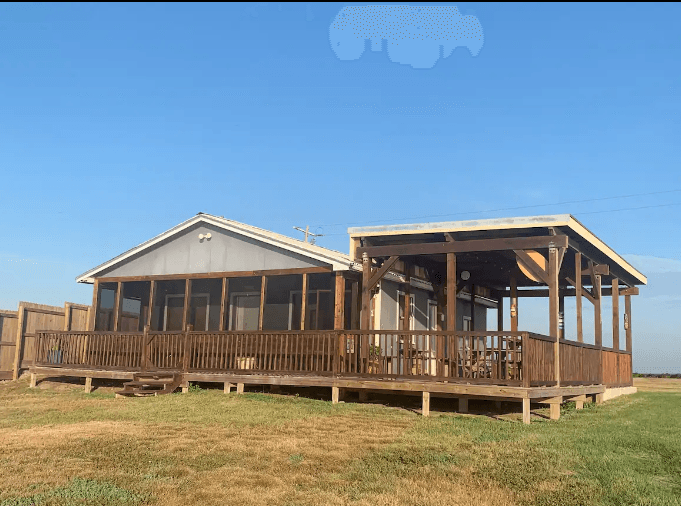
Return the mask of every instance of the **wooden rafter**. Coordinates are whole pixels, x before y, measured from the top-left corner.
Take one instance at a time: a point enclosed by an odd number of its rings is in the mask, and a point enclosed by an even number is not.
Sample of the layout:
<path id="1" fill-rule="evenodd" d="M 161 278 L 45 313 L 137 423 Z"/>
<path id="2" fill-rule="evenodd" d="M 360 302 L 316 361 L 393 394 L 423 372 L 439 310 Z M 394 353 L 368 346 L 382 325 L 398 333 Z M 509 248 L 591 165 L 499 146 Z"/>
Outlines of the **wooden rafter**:
<path id="1" fill-rule="evenodd" d="M 567 247 L 568 241 L 567 236 L 538 236 L 536 237 L 500 238 L 492 239 L 479 239 L 447 242 L 400 244 L 380 246 L 358 247 L 356 251 L 356 258 L 361 258 L 363 253 L 367 253 L 369 257 L 406 256 L 472 252 L 537 249 L 547 248 L 552 245 L 561 248 Z"/>

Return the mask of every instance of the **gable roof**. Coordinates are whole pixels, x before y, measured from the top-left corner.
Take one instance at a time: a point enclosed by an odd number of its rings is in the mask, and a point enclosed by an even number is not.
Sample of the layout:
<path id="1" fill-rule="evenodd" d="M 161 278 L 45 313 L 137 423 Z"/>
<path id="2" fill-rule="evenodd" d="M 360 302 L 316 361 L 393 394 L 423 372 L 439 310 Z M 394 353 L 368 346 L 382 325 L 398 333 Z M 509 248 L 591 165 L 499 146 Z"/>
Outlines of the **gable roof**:
<path id="1" fill-rule="evenodd" d="M 603 256 L 615 264 L 626 273 L 634 278 L 637 284 L 647 284 L 647 278 L 595 235 L 570 214 L 548 215 L 444 222 L 360 227 L 349 228 L 348 232 L 351 238 L 364 237 L 377 237 L 455 232 L 497 231 L 516 229 L 527 229 L 547 227 L 557 227 L 567 234 L 571 239 L 594 248 Z"/>
<path id="2" fill-rule="evenodd" d="M 203 223 L 215 226 L 231 232 L 311 258 L 331 265 L 334 271 L 356 269 L 357 267 L 347 254 L 307 243 L 284 235 L 235 221 L 204 213 L 198 213 L 197 215 L 185 221 L 155 237 L 78 276 L 75 280 L 80 283 L 93 283 L 96 276 L 101 272 L 121 264 L 133 256 L 152 248 L 157 244 L 181 232 L 198 223 Z"/>

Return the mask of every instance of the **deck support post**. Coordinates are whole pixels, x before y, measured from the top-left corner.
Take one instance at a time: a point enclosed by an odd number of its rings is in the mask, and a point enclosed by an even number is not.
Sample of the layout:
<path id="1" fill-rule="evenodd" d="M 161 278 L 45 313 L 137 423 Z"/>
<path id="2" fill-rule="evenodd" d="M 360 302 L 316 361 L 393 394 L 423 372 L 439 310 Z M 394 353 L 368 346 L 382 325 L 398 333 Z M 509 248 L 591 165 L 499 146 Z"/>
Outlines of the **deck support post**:
<path id="1" fill-rule="evenodd" d="M 595 328 L 594 333 L 594 339 L 595 345 L 599 350 L 599 383 L 603 384 L 603 362 L 602 339 L 602 325 L 601 302 L 602 298 L 601 287 L 601 275 L 597 274 L 593 274 L 593 264 L 590 263 L 592 280 L 592 289 L 594 301 L 594 324 Z"/>
<path id="2" fill-rule="evenodd" d="M 345 328 L 345 279 L 343 271 L 337 271 L 335 278 L 335 305 L 334 330 L 341 330 Z"/>
<path id="3" fill-rule="evenodd" d="M 456 263 L 456 253 L 447 253 L 447 260 L 446 293 L 446 304 L 447 322 L 446 327 L 447 331 L 457 331 L 457 303 L 457 276 L 456 272 L 457 268 Z"/>
<path id="4" fill-rule="evenodd" d="M 338 404 L 339 402 L 340 395 L 340 391 L 339 387 L 338 387 L 333 386 L 331 390 L 332 390 L 332 404 Z"/>
<path id="5" fill-rule="evenodd" d="M 231 388 L 235 385 L 229 382 L 224 382 L 224 393 L 227 394 L 231 393 Z"/>
<path id="6" fill-rule="evenodd" d="M 430 392 L 428 392 L 424 391 L 423 393 L 422 391 L 422 415 L 427 418 L 430 414 Z"/>
<path id="7" fill-rule="evenodd" d="M 362 297 L 361 320 L 361 330 L 369 330 L 370 324 L 370 300 L 371 296 L 369 288 L 369 284 L 371 273 L 371 260 L 365 252 L 362 256 L 363 273 L 362 278 Z"/>
<path id="8" fill-rule="evenodd" d="M 112 330 L 115 332 L 119 332 L 120 322 L 120 317 L 123 300 L 122 288 L 123 282 L 117 282 L 117 286 L 115 294 L 114 308 L 113 321 L 113 326 Z"/>
<path id="9" fill-rule="evenodd" d="M 187 381 L 181 384 L 181 390 L 183 394 L 185 394 L 189 392 L 189 381 Z"/>
<path id="10" fill-rule="evenodd" d="M 37 374 L 35 373 L 31 373 L 30 378 L 30 383 L 29 388 L 35 388 L 37 384 Z"/>
<path id="11" fill-rule="evenodd" d="M 468 413 L 468 398 L 464 397 L 460 397 L 458 400 L 458 411 L 461 413 Z"/>
<path id="12" fill-rule="evenodd" d="M 560 417 L 560 408 L 562 401 L 562 397 L 558 397 L 553 399 L 549 406 L 549 415 L 551 420 L 558 420 Z"/>
<path id="13" fill-rule="evenodd" d="M 580 252 L 575 252 L 575 294 L 576 316 L 576 323 L 577 341 L 581 343 L 583 339 L 582 303 L 582 256 Z"/>
<path id="14" fill-rule="evenodd" d="M 85 393 L 91 393 L 93 389 L 92 386 L 92 377 L 86 377 L 85 380 L 85 384 L 84 389 Z"/>
<path id="15" fill-rule="evenodd" d="M 305 326 L 307 306 L 308 290 L 308 274 L 303 272 L 302 277 L 302 281 L 301 304 L 301 313 L 300 330 L 306 330 Z"/>
<path id="16" fill-rule="evenodd" d="M 239 395 L 244 393 L 244 383 L 237 383 L 236 392 Z"/>
<path id="17" fill-rule="evenodd" d="M 219 331 L 224 331 L 226 326 L 226 311 L 228 310 L 229 306 L 228 296 L 229 292 L 229 278 L 223 277 L 222 280 L 222 287 L 220 305 L 219 328 L 218 326 Z"/>
<path id="18" fill-rule="evenodd" d="M 522 420 L 524 424 L 530 424 L 531 416 L 531 412 L 530 407 L 531 409 L 530 399 L 528 398 L 523 398 L 522 401 Z"/>
<path id="19" fill-rule="evenodd" d="M 182 330 L 186 331 L 189 320 L 190 303 L 191 293 L 191 288 L 192 280 L 188 278 L 185 281 L 185 289 L 183 311 Z"/>
<path id="20" fill-rule="evenodd" d="M 98 308 L 99 286 L 99 280 L 95 278 L 93 286 L 92 311 L 89 315 L 89 319 L 87 329 L 94 332 L 96 323 L 96 316 Z"/>
<path id="21" fill-rule="evenodd" d="M 549 297 L 549 335 L 556 340 L 554 344 L 554 380 L 558 388 L 560 385 L 560 343 L 559 320 L 559 298 L 558 275 L 560 267 L 559 262 L 559 253 L 558 248 L 551 246 L 549 248 L 548 273 Z"/>
<path id="22" fill-rule="evenodd" d="M 594 395 L 594 402 L 597 404 L 602 404 L 604 401 L 604 397 L 603 393 L 598 393 Z"/>
<path id="23" fill-rule="evenodd" d="M 587 400 L 586 395 L 581 395 L 572 399 L 573 401 L 574 399 L 576 409 L 579 410 L 583 409 L 585 401 Z"/>
<path id="24" fill-rule="evenodd" d="M 150 328 L 152 324 L 152 317 L 156 287 L 156 281 L 152 279 L 150 282 L 149 300 L 148 305 L 148 311 L 145 326 L 146 327 Z"/>
<path id="25" fill-rule="evenodd" d="M 627 352 L 632 352 L 632 332 L 631 309 L 631 295 L 625 295 L 625 333 L 626 337 L 625 348 Z"/>
<path id="26" fill-rule="evenodd" d="M 613 341 L 612 348 L 615 350 L 619 350 L 619 282 L 618 278 L 613 278 L 612 283 L 612 326 L 613 330 L 612 331 Z"/>
<path id="27" fill-rule="evenodd" d="M 261 279 L 260 304 L 259 311 L 258 330 L 261 331 L 263 330 L 264 309 L 266 298 L 267 277 L 264 274 Z"/>

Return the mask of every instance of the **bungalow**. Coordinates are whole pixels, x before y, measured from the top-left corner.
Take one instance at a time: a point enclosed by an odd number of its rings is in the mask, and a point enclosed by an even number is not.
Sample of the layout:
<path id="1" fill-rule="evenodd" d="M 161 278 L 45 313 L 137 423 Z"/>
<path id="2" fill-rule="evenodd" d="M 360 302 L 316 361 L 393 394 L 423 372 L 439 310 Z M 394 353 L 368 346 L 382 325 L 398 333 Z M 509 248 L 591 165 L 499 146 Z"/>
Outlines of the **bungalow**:
<path id="1" fill-rule="evenodd" d="M 202 213 L 79 276 L 77 282 L 93 284 L 93 303 L 88 332 L 38 332 L 32 378 L 38 374 L 84 376 L 88 385 L 97 377 L 129 380 L 121 395 L 165 394 L 192 381 L 214 381 L 242 392 L 244 384 L 330 386 L 336 402 L 345 390 L 415 392 L 422 395 L 426 415 L 431 394 L 457 397 L 463 411 L 469 398 L 522 401 L 525 422 L 529 422 L 530 402 L 548 402 L 554 417 L 561 402 L 572 399 L 581 404 L 591 395 L 601 400 L 607 389 L 631 387 L 631 297 L 647 279 L 570 215 L 358 228 L 350 229 L 350 253 L 345 254 L 225 218 Z M 549 297 L 549 336 L 518 330 L 518 297 Z M 601 299 L 608 295 L 613 297 L 613 348 L 602 348 Z M 565 296 L 576 296 L 577 340 L 566 340 L 562 326 Z M 582 297 L 593 304 L 596 324 L 594 344 L 582 342 Z M 511 329 L 503 329 L 504 299 L 509 299 Z M 488 309 L 496 309 L 496 330 L 489 330 Z M 627 337 L 624 351 L 619 349 L 620 319 Z M 619 314 L 619 297 L 624 296 L 625 311 Z"/>

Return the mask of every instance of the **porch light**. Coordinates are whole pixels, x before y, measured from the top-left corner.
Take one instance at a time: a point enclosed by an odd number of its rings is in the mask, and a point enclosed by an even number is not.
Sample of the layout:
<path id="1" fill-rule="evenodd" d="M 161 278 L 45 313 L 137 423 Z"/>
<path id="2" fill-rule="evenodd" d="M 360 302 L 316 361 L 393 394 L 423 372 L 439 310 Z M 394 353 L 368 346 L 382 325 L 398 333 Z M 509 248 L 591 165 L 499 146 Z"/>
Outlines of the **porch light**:
<path id="1" fill-rule="evenodd" d="M 470 272 L 468 271 L 462 271 L 461 274 L 461 279 L 465 281 L 467 281 L 470 277 Z"/>

